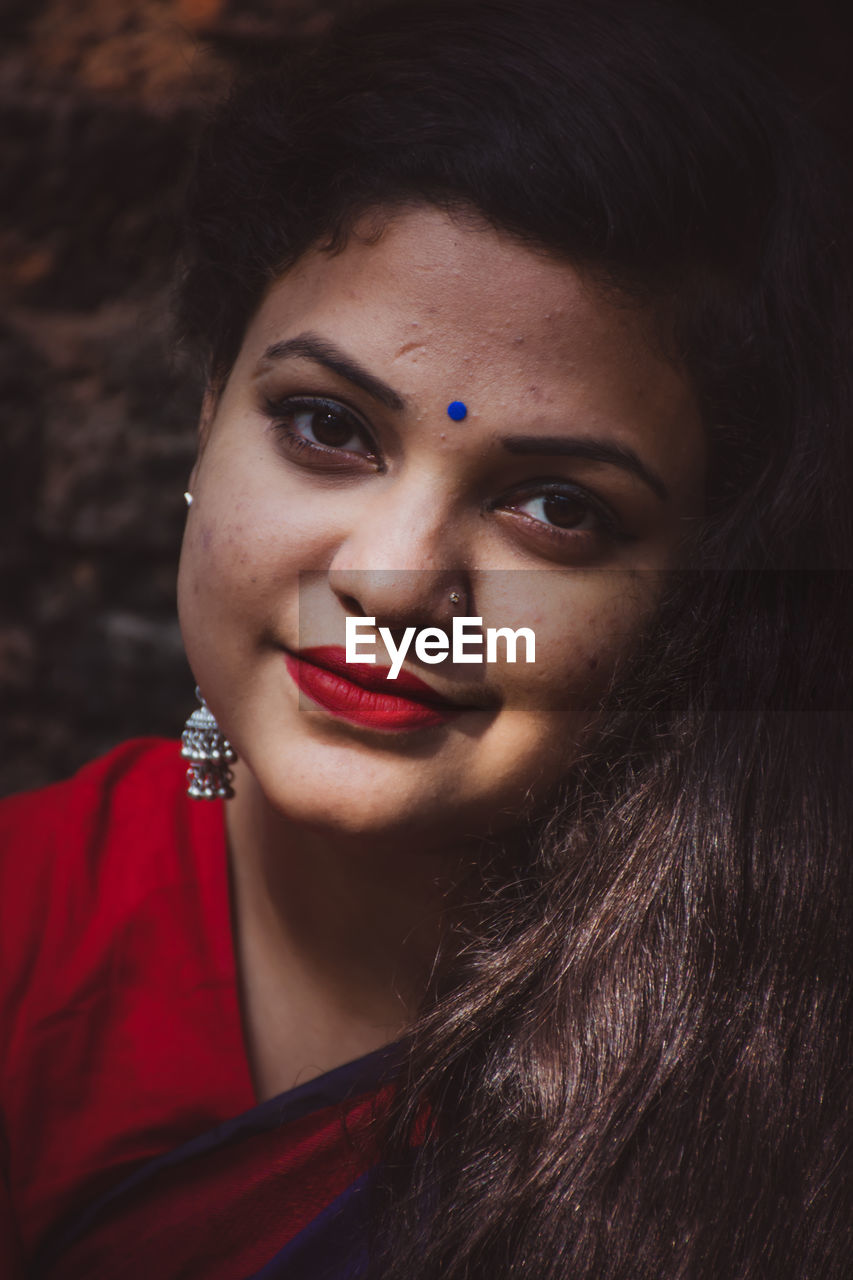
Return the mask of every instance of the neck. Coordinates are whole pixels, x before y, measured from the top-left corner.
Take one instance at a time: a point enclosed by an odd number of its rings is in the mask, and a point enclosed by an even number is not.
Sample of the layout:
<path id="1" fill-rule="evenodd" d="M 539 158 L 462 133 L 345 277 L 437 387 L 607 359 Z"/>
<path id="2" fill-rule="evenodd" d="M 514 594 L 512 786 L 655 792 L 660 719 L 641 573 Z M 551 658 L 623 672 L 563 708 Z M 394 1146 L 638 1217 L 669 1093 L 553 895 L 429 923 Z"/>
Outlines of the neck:
<path id="1" fill-rule="evenodd" d="M 375 840 L 307 829 L 270 808 L 249 770 L 242 770 L 226 811 L 231 862 L 236 948 L 250 1059 L 261 1096 L 287 1087 L 291 1077 L 304 1079 L 398 1038 L 420 1005 L 442 949 L 449 947 L 458 904 L 462 856 Z"/>

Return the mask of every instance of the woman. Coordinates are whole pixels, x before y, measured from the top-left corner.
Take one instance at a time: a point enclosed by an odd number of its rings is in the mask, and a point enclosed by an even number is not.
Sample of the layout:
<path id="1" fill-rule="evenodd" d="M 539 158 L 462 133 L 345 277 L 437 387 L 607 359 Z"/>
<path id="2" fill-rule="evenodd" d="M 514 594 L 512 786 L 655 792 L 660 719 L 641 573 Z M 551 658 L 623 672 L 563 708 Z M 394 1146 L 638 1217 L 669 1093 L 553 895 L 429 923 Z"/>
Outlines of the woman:
<path id="1" fill-rule="evenodd" d="M 820 1277 L 844 1274 L 842 1182 L 850 731 L 849 280 L 841 209 L 816 142 L 759 76 L 678 12 L 643 4 L 485 1 L 384 7 L 340 29 L 314 53 L 235 93 L 204 138 L 191 196 L 181 322 L 208 375 L 179 585 L 181 621 L 191 665 L 217 726 L 187 729 L 193 790 L 231 796 L 224 805 L 186 797 L 175 744 L 130 743 L 60 787 L 4 804 L 4 1113 L 11 1273 L 70 1276 Z M 488 662 L 436 656 L 462 617 L 519 635 L 514 662 L 504 633 Z M 348 619 L 364 646 L 347 654 Z"/>

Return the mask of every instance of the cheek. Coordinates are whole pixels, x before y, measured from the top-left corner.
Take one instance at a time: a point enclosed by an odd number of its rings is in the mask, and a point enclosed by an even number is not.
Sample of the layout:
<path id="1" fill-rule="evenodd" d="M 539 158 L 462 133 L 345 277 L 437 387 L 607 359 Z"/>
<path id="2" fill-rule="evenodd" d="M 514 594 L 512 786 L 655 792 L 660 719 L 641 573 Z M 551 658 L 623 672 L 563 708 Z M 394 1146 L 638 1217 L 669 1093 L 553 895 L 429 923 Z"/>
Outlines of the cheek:
<path id="1" fill-rule="evenodd" d="M 548 635 L 543 654 L 546 674 L 549 683 L 558 684 L 563 680 L 568 687 L 588 691 L 591 696 L 597 696 L 611 678 L 620 661 L 630 653 L 638 639 L 645 621 L 652 613 L 653 603 L 637 596 L 630 583 L 626 583 L 626 590 L 620 598 L 614 598 L 608 589 L 591 593 L 591 598 L 578 602 L 569 614 L 562 636 Z"/>
<path id="2" fill-rule="evenodd" d="M 209 598 L 220 612 L 255 612 L 258 602 L 268 594 L 287 593 L 304 570 L 326 566 L 336 545 L 334 531 L 330 529 L 328 503 L 251 499 L 226 504 L 205 504 L 188 527 L 181 556 L 180 589 L 186 603 Z"/>
<path id="3" fill-rule="evenodd" d="M 499 676 L 505 701 L 492 733 L 487 734 L 461 774 L 497 806 L 536 804 L 563 778 L 593 733 L 599 701 L 620 661 L 632 651 L 660 596 L 659 578 L 627 571 L 579 571 L 570 577 L 542 575 L 535 597 L 531 594 L 524 613 L 519 590 L 516 594 L 517 613 L 513 625 L 531 625 L 536 633 L 536 663 L 531 665 L 521 661 L 501 668 Z"/>
<path id="4" fill-rule="evenodd" d="M 256 541 L 237 511 L 223 519 L 205 511 L 199 512 L 185 534 L 179 574 L 179 601 L 182 607 L 218 611 L 230 609 L 241 597 L 249 595 L 257 584 L 258 557 L 255 545 Z"/>
<path id="5" fill-rule="evenodd" d="M 288 573 L 281 547 L 275 545 L 269 529 L 256 519 L 249 506 L 233 503 L 222 516 L 212 503 L 205 503 L 188 524 L 182 549 L 178 581 L 178 611 L 189 662 L 201 684 L 203 672 L 209 686 L 211 666 L 228 666 L 274 624 L 277 613 L 286 606 Z"/>
<path id="6" fill-rule="evenodd" d="M 536 661 L 532 665 L 521 661 L 503 670 L 512 706 L 547 716 L 550 721 L 576 722 L 597 700 L 621 659 L 632 650 L 645 623 L 653 612 L 660 594 L 658 575 L 622 570 L 580 570 L 567 574 L 538 574 L 535 590 L 529 592 L 527 601 L 515 601 L 513 626 L 529 625 L 536 635 Z"/>

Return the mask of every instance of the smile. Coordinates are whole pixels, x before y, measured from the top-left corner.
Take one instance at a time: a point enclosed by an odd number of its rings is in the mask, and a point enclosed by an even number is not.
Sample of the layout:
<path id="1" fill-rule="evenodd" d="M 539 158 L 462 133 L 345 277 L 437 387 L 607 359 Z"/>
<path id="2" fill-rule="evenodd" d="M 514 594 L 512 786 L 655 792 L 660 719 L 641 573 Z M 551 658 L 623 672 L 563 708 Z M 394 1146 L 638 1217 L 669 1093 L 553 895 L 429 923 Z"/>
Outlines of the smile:
<path id="1" fill-rule="evenodd" d="M 389 693 L 388 668 L 362 663 L 346 663 L 344 647 L 339 646 L 322 646 L 303 650 L 295 654 L 286 651 L 284 656 L 288 671 L 300 691 L 333 715 L 353 723 L 377 729 L 401 732 L 441 726 L 469 709 L 442 698 L 424 682 L 408 672 L 401 670 Z"/>

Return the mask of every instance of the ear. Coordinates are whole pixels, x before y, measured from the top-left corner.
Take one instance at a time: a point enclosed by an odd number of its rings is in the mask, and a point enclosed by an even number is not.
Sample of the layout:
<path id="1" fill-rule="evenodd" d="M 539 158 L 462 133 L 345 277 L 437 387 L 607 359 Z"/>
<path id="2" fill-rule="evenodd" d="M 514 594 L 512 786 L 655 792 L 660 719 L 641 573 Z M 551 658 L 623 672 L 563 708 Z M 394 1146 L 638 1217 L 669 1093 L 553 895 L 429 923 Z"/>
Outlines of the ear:
<path id="1" fill-rule="evenodd" d="M 200 410 L 197 430 L 198 442 L 196 458 L 188 479 L 188 489 L 191 493 L 194 488 L 199 465 L 206 447 L 218 406 L 219 398 L 219 390 L 210 382 L 205 389 Z"/>
<path id="2" fill-rule="evenodd" d="M 198 424 L 198 453 L 200 457 L 206 446 L 219 403 L 219 388 L 209 382 L 203 395 Z"/>

